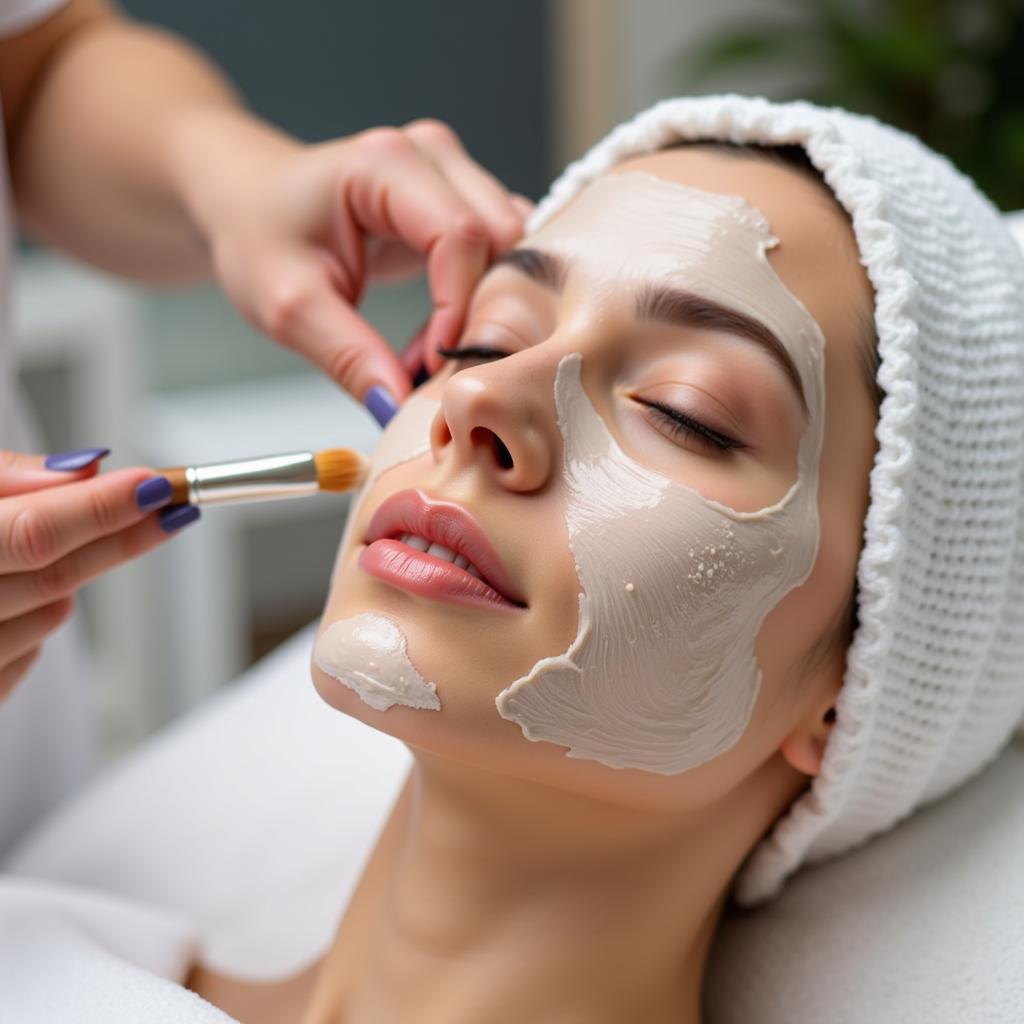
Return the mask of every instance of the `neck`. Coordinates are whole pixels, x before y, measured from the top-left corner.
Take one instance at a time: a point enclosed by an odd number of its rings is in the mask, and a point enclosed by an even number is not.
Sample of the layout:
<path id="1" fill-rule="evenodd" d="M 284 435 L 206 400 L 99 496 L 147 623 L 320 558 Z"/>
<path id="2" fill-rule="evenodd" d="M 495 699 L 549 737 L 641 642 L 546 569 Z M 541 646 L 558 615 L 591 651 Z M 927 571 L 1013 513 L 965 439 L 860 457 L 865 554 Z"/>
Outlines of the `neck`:
<path id="1" fill-rule="evenodd" d="M 485 1024 L 496 1020 L 599 1024 L 627 1019 L 695 1024 L 700 1020 L 701 982 L 708 950 L 731 877 L 758 834 L 742 835 L 736 823 L 757 821 L 750 808 L 715 806 L 714 814 L 666 815 L 623 808 L 531 783 L 483 773 L 418 752 L 413 771 L 362 879 L 322 970 L 303 1024 L 362 1024 L 373 1021 L 405 1021 Z"/>

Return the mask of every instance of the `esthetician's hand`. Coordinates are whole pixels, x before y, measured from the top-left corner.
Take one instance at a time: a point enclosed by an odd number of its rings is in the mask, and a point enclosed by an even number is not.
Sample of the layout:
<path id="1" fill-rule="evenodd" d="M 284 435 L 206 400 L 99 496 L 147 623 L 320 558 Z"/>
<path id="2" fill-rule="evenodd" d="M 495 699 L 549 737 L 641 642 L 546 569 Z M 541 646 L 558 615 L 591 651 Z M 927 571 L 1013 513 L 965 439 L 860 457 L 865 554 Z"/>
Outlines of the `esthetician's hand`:
<path id="1" fill-rule="evenodd" d="M 86 449 L 47 458 L 0 450 L 0 701 L 10 692 L 38 657 L 42 643 L 71 613 L 76 589 L 106 571 L 149 550 L 198 516 L 198 509 L 181 505 L 154 516 L 153 511 L 169 502 L 172 488 L 167 480 L 139 467 L 96 475 L 104 449 Z"/>
<path id="2" fill-rule="evenodd" d="M 179 179 L 191 215 L 208 241 L 214 269 L 229 297 L 255 326 L 311 360 L 384 420 L 411 390 L 410 374 L 382 337 L 355 309 L 368 283 L 396 280 L 426 270 L 435 310 L 415 342 L 431 372 L 441 362 L 435 351 L 456 341 L 473 288 L 493 258 L 519 240 L 530 202 L 509 192 L 468 156 L 452 129 L 436 121 L 418 121 L 401 128 L 378 128 L 323 145 L 301 146 L 252 120 L 214 111 L 205 118 L 191 118 L 187 132 L 178 135 Z"/>

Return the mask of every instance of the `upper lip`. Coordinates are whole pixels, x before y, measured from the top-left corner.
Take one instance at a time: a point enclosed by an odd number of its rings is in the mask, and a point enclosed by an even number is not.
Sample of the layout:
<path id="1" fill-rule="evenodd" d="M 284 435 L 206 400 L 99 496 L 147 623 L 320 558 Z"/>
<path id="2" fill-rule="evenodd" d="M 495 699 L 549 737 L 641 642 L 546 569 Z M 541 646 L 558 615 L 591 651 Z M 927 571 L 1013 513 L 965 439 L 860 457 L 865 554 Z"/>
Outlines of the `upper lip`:
<path id="1" fill-rule="evenodd" d="M 486 583 L 514 605 L 526 606 L 483 529 L 471 514 L 457 504 L 430 498 L 418 489 L 408 489 L 397 493 L 383 501 L 371 518 L 364 540 L 367 545 L 384 538 L 397 538 L 404 534 L 413 534 L 448 548 L 463 556 L 477 568 Z"/>

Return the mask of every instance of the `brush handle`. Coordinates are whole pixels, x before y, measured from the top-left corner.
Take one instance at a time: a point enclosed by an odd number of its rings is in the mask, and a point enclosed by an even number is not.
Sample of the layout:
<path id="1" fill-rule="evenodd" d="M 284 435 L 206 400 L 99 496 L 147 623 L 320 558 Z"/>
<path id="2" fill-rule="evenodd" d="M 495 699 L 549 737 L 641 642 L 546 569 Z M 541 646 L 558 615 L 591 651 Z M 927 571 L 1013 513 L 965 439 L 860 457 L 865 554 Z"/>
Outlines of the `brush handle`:
<path id="1" fill-rule="evenodd" d="M 190 467 L 167 474 L 177 486 L 174 490 L 183 492 L 180 499 L 176 493 L 175 499 L 194 505 L 209 505 L 303 496 L 318 493 L 319 485 L 314 453 L 307 451 L 295 453 Z"/>

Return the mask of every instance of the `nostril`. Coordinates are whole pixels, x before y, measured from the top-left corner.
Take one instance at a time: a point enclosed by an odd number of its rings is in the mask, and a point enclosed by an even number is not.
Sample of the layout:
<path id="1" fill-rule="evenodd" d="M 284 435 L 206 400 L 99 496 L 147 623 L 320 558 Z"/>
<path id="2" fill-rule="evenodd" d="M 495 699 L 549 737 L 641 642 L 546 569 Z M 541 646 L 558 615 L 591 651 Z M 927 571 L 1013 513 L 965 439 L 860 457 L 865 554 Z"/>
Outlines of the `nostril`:
<path id="1" fill-rule="evenodd" d="M 503 469 L 511 469 L 514 465 L 512 456 L 505 444 L 495 434 L 494 440 L 496 455 L 499 466 Z"/>
<path id="2" fill-rule="evenodd" d="M 513 468 L 514 462 L 511 452 L 497 434 L 488 428 L 478 427 L 471 432 L 471 439 L 475 445 L 492 449 L 497 463 L 501 469 L 506 470 Z"/>

